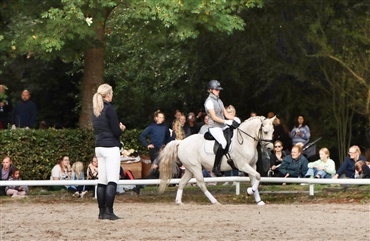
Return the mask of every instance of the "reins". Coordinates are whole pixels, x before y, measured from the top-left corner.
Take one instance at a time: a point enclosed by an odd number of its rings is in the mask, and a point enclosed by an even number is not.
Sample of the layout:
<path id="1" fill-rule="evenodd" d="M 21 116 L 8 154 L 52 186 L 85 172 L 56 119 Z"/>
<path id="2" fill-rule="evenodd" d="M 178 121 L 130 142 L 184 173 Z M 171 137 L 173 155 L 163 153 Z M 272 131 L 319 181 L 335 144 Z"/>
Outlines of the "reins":
<path id="1" fill-rule="evenodd" d="M 241 133 L 242 133 L 253 139 L 255 141 L 256 141 L 261 144 L 261 142 L 273 142 L 273 140 L 265 139 L 258 138 L 258 139 L 254 137 L 246 132 L 242 130 L 238 127 L 236 128 L 237 130 L 237 139 L 239 144 L 242 145 L 244 141 L 243 137 Z M 261 124 L 258 135 L 260 137 L 262 132 L 263 124 L 262 122 Z M 239 138 L 240 136 L 241 140 Z"/>

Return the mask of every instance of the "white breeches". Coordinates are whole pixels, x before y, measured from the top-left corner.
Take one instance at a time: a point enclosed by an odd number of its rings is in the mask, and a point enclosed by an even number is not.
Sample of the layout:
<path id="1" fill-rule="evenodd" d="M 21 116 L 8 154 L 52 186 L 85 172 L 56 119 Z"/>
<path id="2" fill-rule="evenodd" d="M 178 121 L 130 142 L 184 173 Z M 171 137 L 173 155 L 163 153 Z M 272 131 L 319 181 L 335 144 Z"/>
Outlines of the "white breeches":
<path id="1" fill-rule="evenodd" d="M 98 183 L 106 185 L 110 182 L 118 183 L 119 179 L 120 165 L 120 154 L 119 147 L 96 147 L 95 149 L 95 153 L 98 160 Z"/>
<path id="2" fill-rule="evenodd" d="M 211 127 L 213 128 L 209 128 L 209 131 L 214 138 L 219 142 L 223 149 L 225 149 L 227 144 L 226 140 L 224 136 L 223 129 L 219 127 Z"/>

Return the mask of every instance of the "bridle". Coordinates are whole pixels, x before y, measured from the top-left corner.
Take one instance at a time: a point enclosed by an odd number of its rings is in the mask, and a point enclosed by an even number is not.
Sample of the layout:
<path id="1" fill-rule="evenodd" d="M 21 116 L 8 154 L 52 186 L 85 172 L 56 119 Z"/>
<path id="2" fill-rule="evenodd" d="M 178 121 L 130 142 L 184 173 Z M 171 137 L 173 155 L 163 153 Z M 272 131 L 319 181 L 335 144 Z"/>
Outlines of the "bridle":
<path id="1" fill-rule="evenodd" d="M 241 134 L 244 134 L 249 137 L 256 141 L 263 147 L 262 142 L 267 142 L 267 143 L 263 145 L 268 145 L 268 144 L 273 142 L 273 140 L 271 139 L 263 139 L 261 138 L 263 129 L 263 124 L 261 119 L 261 124 L 258 133 L 258 138 L 256 138 L 252 136 L 246 132 L 242 130 L 238 127 L 236 128 L 237 132 L 237 139 L 239 144 L 242 145 L 244 142 L 243 135 Z"/>

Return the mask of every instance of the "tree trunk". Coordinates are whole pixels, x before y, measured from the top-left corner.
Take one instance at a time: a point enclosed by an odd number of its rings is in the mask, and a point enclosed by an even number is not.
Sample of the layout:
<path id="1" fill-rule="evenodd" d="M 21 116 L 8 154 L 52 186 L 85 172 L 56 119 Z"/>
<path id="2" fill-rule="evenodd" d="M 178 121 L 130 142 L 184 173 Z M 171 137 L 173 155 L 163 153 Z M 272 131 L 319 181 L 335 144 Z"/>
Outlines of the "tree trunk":
<path id="1" fill-rule="evenodd" d="M 102 24 L 100 28 L 96 28 L 96 37 L 100 40 L 102 44 L 98 47 L 91 48 L 84 51 L 84 73 L 81 91 L 82 91 L 82 106 L 79 121 L 79 127 L 85 129 L 92 129 L 91 112 L 92 114 L 92 99 L 99 85 L 103 83 L 104 61 L 104 55 L 105 51 L 104 44 L 105 46 L 104 31 L 104 24 Z"/>

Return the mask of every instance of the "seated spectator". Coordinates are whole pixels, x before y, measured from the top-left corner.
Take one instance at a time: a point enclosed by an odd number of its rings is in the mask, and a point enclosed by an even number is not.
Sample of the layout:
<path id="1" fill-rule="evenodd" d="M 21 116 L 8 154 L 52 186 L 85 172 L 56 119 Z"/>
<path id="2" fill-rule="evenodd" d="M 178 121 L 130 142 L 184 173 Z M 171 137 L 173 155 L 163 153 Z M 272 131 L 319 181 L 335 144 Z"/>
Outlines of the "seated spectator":
<path id="1" fill-rule="evenodd" d="M 208 126 L 209 122 L 209 118 L 208 115 L 205 115 L 204 118 L 204 124 L 205 125 L 201 126 L 199 133 L 200 134 L 206 134 L 204 133 L 208 132 L 209 124 Z"/>
<path id="2" fill-rule="evenodd" d="M 200 128 L 198 123 L 196 123 L 196 117 L 193 111 L 188 114 L 188 119 L 184 126 L 185 136 L 187 137 L 191 135 L 196 134 L 199 132 Z"/>
<path id="3" fill-rule="evenodd" d="M 314 162 L 312 162 L 308 164 L 308 168 L 309 168 L 305 176 L 305 177 L 324 178 L 332 178 L 336 171 L 335 168 L 335 162 L 331 159 L 330 158 L 330 153 L 328 149 L 326 148 L 321 148 L 319 152 L 320 159 Z"/>
<path id="4" fill-rule="evenodd" d="M 355 178 L 365 178 L 369 179 L 370 177 L 370 169 L 369 165 L 368 165 L 361 161 L 357 161 L 355 165 Z"/>
<path id="5" fill-rule="evenodd" d="M 306 125 L 304 118 L 301 114 L 299 117 L 298 115 L 297 121 L 290 133 L 290 137 L 292 138 L 292 144 L 295 145 L 300 142 L 304 145 L 303 146 L 307 144 L 309 142 L 310 138 L 310 130 L 308 126 L 309 125 Z"/>
<path id="6" fill-rule="evenodd" d="M 291 154 L 283 158 L 283 160 L 278 170 L 282 176 L 286 178 L 295 177 L 304 177 L 307 172 L 308 168 L 308 161 L 302 154 L 302 148 L 299 146 L 293 146 L 291 152 Z"/>
<path id="7" fill-rule="evenodd" d="M 349 156 L 345 158 L 345 159 L 343 163 L 337 171 L 333 178 L 336 179 L 339 177 L 344 178 L 354 178 L 355 176 L 355 166 L 356 162 L 361 161 L 365 163 L 366 164 L 367 159 L 363 156 L 361 154 L 360 148 L 356 145 L 349 147 L 349 153 L 348 151 Z"/>
<path id="8" fill-rule="evenodd" d="M 70 160 L 68 156 L 64 155 L 63 157 L 59 159 L 58 164 L 55 165 L 52 170 L 51 173 L 50 179 L 53 180 L 70 180 L 72 173 L 71 167 L 70 164 Z M 53 191 L 58 190 L 64 189 L 67 187 L 61 186 L 51 186 L 50 185 L 49 190 Z"/>
<path id="9" fill-rule="evenodd" d="M 283 175 L 278 171 L 280 166 L 283 161 L 283 157 L 284 159 L 288 154 L 287 152 L 283 150 L 284 147 L 282 142 L 278 140 L 274 142 L 274 150 L 271 156 L 270 157 L 270 162 L 271 166 L 268 176 L 273 177 L 282 177 Z"/>
<path id="10" fill-rule="evenodd" d="M 1 176 L 0 177 L 0 181 L 5 181 L 9 179 L 15 168 L 10 157 L 9 156 L 5 156 L 2 162 L 2 164 L 0 164 L 0 172 Z M 0 186 L 0 196 L 5 196 L 6 194 L 5 190 L 5 186 Z"/>
<path id="11" fill-rule="evenodd" d="M 70 180 L 85 180 L 84 167 L 82 162 L 78 161 L 72 165 L 71 171 L 72 169 L 72 174 Z M 70 185 L 72 186 L 67 186 L 67 188 L 72 194 L 73 192 L 73 197 L 79 198 L 77 197 L 83 198 L 86 193 L 88 192 L 85 187 L 84 185 Z"/>
<path id="12" fill-rule="evenodd" d="M 7 196 L 18 197 L 25 197 L 29 190 L 27 186 L 18 186 L 12 185 L 14 186 L 8 186 L 5 188 L 6 194 Z M 9 181 L 21 180 L 20 175 L 20 170 L 16 168 L 15 168 L 10 178 L 9 177 Z"/>
<path id="13" fill-rule="evenodd" d="M 96 156 L 94 156 L 91 163 L 89 164 L 86 172 L 87 176 L 87 180 L 97 180 L 98 178 L 98 160 Z M 86 186 L 86 190 L 91 191 L 92 191 L 92 195 L 94 198 L 95 194 L 95 186 L 93 185 L 89 186 Z"/>

